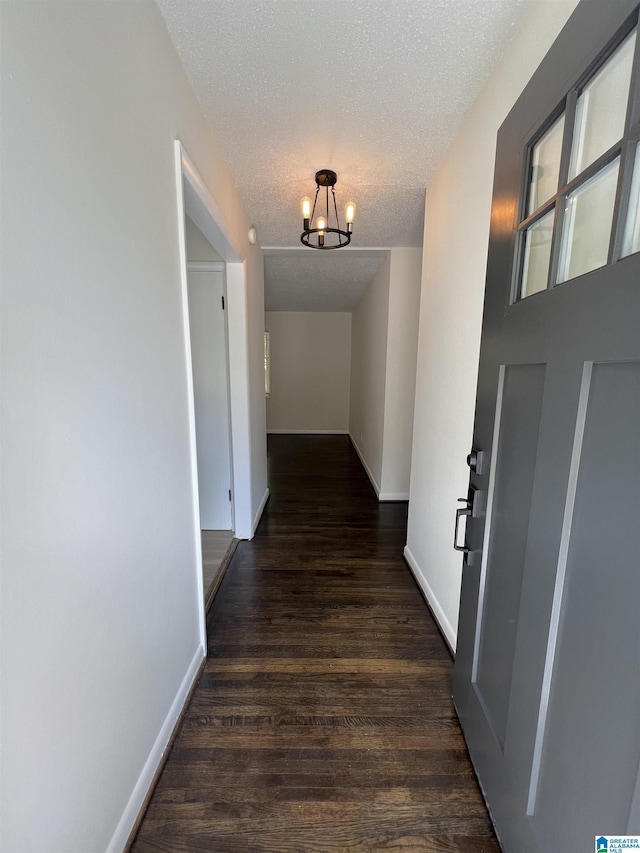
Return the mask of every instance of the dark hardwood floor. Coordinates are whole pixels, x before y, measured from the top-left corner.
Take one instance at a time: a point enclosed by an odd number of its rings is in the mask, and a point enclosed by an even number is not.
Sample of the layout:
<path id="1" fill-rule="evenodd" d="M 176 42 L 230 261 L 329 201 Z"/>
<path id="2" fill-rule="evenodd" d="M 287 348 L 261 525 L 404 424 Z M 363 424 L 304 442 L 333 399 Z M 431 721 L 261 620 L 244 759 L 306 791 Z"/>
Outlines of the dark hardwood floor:
<path id="1" fill-rule="evenodd" d="M 452 662 L 444 643 L 402 557 L 406 524 L 406 504 L 379 504 L 349 440 L 342 436 L 269 436 L 270 499 L 254 540 L 240 543 L 209 614 L 209 657 L 133 846 L 133 852 L 184 851 L 328 853 L 335 851 L 459 851 L 463 853 L 500 853 L 451 703 Z"/>

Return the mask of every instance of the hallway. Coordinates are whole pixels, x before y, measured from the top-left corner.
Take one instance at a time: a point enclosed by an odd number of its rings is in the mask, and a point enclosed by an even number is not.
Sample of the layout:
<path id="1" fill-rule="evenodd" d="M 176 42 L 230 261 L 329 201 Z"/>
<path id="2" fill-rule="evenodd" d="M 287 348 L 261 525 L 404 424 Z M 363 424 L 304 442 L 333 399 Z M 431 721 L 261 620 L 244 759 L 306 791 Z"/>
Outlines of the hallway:
<path id="1" fill-rule="evenodd" d="M 269 436 L 270 499 L 254 540 L 240 542 L 209 614 L 209 657 L 132 849 L 136 853 L 155 851 L 271 851 L 275 853 L 327 853 L 335 851 L 458 851 L 462 853 L 500 853 L 473 773 L 450 699 L 453 663 L 402 555 L 406 525 L 406 503 L 378 503 L 348 436 Z"/>

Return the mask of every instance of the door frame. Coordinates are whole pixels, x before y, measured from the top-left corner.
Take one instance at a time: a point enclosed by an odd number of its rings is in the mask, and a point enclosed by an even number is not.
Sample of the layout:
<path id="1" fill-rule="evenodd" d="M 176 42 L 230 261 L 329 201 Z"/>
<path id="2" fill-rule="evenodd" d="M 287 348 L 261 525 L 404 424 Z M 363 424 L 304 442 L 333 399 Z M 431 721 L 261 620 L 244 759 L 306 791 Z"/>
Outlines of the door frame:
<path id="1" fill-rule="evenodd" d="M 174 145 L 178 237 L 184 349 L 183 357 L 187 388 L 187 412 L 189 435 L 189 458 L 194 548 L 196 561 L 199 622 L 202 647 L 206 649 L 205 605 L 202 579 L 203 575 L 196 444 L 194 392 L 191 362 L 191 346 L 188 304 L 188 268 L 185 221 L 187 214 L 226 263 L 229 394 L 229 409 L 231 424 L 232 468 L 232 486 L 236 538 L 249 539 L 253 535 L 252 500 L 248 317 L 248 290 L 246 261 L 223 213 L 180 141 L 176 139 Z"/>

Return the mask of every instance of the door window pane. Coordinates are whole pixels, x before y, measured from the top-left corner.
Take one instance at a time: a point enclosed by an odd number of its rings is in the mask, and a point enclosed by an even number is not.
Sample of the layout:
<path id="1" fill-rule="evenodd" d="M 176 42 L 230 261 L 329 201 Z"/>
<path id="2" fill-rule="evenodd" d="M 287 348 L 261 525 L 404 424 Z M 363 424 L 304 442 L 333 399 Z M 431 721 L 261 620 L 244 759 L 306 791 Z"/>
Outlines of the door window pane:
<path id="1" fill-rule="evenodd" d="M 568 196 L 566 202 L 558 282 L 562 282 L 603 266 L 607 263 L 619 166 L 618 158 Z"/>
<path id="2" fill-rule="evenodd" d="M 551 249 L 551 244 L 554 216 L 555 211 L 551 210 L 527 229 L 525 237 L 522 282 L 520 295 L 521 299 L 546 289 L 548 280 Z"/>
<path id="3" fill-rule="evenodd" d="M 640 251 L 640 144 L 636 148 L 636 154 L 629 202 L 622 255 L 625 256 Z"/>
<path id="4" fill-rule="evenodd" d="M 623 136 L 636 34 L 634 30 L 583 90 L 577 101 L 569 179 L 573 178 L 617 142 Z"/>
<path id="5" fill-rule="evenodd" d="M 530 214 L 555 194 L 558 184 L 561 152 L 564 127 L 564 113 L 536 144 L 532 150 L 531 177 L 527 215 Z"/>

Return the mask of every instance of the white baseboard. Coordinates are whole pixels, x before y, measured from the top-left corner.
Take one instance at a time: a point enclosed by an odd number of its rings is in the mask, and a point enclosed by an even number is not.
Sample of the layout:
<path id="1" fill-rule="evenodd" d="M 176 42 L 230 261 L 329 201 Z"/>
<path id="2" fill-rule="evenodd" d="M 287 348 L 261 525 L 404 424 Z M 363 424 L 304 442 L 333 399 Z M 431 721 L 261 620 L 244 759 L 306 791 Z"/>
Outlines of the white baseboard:
<path id="1" fill-rule="evenodd" d="M 397 493 L 381 492 L 378 497 L 381 502 L 388 501 L 388 502 L 401 501 L 409 501 L 409 493 Z"/>
<path id="2" fill-rule="evenodd" d="M 403 553 L 405 559 L 423 592 L 428 602 L 434 616 L 437 621 L 442 632 L 447 639 L 452 650 L 455 652 L 457 639 L 456 634 L 444 611 L 429 584 L 425 576 L 408 546 L 405 546 Z"/>
<path id="3" fill-rule="evenodd" d="M 192 687 L 206 653 L 203 647 L 199 646 L 195 653 L 144 766 L 109 844 L 106 853 L 121 853 L 125 848 L 132 830 L 137 820 L 165 751 L 188 698 Z"/>
<path id="4" fill-rule="evenodd" d="M 316 435 L 349 435 L 348 430 L 337 430 L 315 429 L 306 429 L 302 430 L 298 429 L 267 429 L 267 434 Z"/>
<path id="5" fill-rule="evenodd" d="M 252 536 L 255 532 L 259 523 L 263 512 L 270 495 L 269 489 L 267 488 L 262 499 L 255 516 L 253 521 Z"/>
<path id="6" fill-rule="evenodd" d="M 350 440 L 368 476 L 378 498 L 379 500 L 380 498 L 381 489 L 369 468 L 367 463 L 356 442 L 351 434 L 349 433 Z"/>

